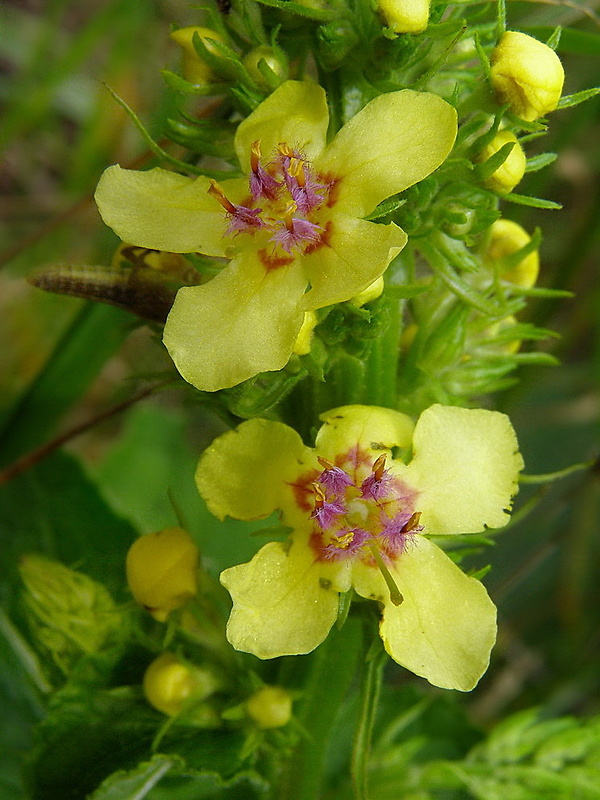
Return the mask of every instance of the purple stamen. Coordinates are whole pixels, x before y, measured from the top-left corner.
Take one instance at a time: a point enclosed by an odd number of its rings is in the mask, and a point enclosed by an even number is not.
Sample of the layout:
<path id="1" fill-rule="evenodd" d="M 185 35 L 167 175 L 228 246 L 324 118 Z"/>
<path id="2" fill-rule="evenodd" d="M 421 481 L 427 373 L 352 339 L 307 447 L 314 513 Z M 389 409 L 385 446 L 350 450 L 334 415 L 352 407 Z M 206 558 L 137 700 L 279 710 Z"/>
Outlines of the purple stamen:
<path id="1" fill-rule="evenodd" d="M 227 213 L 230 221 L 227 233 L 231 234 L 258 229 L 265 227 L 265 222 L 259 217 L 262 212 L 262 208 L 258 208 L 252 209 L 245 206 L 235 205 L 233 211 Z"/>
<path id="2" fill-rule="evenodd" d="M 371 538 L 369 533 L 363 529 L 357 528 L 351 529 L 346 527 L 332 534 L 332 539 L 322 549 L 322 553 L 325 558 L 332 560 L 337 560 L 356 555 L 367 541 Z"/>
<path id="3" fill-rule="evenodd" d="M 325 469 L 318 478 L 319 483 L 330 493 L 337 496 L 343 494 L 345 488 L 353 484 L 353 481 L 345 471 L 338 467 L 333 466 Z"/>
<path id="4" fill-rule="evenodd" d="M 293 217 L 289 220 L 281 221 L 277 223 L 277 230 L 269 241 L 279 244 L 287 253 L 291 253 L 294 248 L 300 248 L 304 245 L 309 244 L 313 244 L 319 241 L 320 233 L 324 229 L 320 226 L 307 220 L 296 217 Z"/>
<path id="5" fill-rule="evenodd" d="M 379 479 L 374 471 L 361 483 L 361 493 L 364 498 L 378 501 L 387 495 L 389 491 L 392 478 L 387 469 Z"/>
<path id="6" fill-rule="evenodd" d="M 346 510 L 345 506 L 340 503 L 323 500 L 319 500 L 316 505 L 310 516 L 316 520 L 322 530 L 328 529 L 335 521 L 339 517 L 345 514 Z"/>
<path id="7" fill-rule="evenodd" d="M 249 180 L 250 190 L 253 198 L 256 202 L 260 197 L 275 201 L 282 185 L 259 164 L 256 169 L 251 172 Z"/>

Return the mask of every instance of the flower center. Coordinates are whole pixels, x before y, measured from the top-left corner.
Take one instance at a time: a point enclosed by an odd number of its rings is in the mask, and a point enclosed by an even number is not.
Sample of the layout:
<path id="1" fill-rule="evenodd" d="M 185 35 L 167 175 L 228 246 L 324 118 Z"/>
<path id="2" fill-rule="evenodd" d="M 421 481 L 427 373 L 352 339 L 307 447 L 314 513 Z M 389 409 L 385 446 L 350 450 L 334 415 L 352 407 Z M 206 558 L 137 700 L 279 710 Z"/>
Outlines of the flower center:
<path id="1" fill-rule="evenodd" d="M 348 455 L 337 459 L 340 464 L 350 464 L 349 471 L 323 458 L 318 459 L 323 470 L 311 486 L 314 498 L 314 506 L 310 516 L 315 522 L 311 543 L 320 560 L 337 560 L 349 558 L 359 558 L 386 571 L 385 562 L 394 561 L 406 548 L 411 536 L 423 529 L 419 522 L 421 514 L 413 510 L 414 493 L 391 475 L 385 464 L 385 454 L 369 465 L 370 458 L 352 450 Z"/>
<path id="2" fill-rule="evenodd" d="M 325 180 L 316 175 L 309 161 L 299 149 L 292 148 L 286 143 L 279 144 L 269 161 L 262 162 L 260 141 L 252 143 L 250 156 L 249 196 L 244 204 L 236 205 L 229 200 L 218 183 L 212 181 L 208 191 L 223 207 L 229 222 L 227 234 L 232 235 L 247 234 L 254 236 L 259 235 L 269 249 L 258 250 L 266 267 L 270 268 L 292 262 L 295 256 L 305 254 L 326 243 L 327 227 L 319 224 L 319 211 L 328 204 L 334 182 Z M 257 242 L 259 248 L 263 242 Z"/>

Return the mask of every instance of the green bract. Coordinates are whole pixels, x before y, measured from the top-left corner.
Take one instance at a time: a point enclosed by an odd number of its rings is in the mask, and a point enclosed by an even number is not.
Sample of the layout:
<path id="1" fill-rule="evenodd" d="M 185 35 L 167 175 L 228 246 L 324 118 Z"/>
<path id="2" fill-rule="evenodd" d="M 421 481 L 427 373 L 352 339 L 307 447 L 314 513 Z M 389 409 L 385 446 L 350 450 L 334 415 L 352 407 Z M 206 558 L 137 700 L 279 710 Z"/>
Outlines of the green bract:
<path id="1" fill-rule="evenodd" d="M 264 517 L 277 508 L 293 531 L 287 543 L 272 542 L 264 546 L 250 562 L 223 571 L 221 581 L 230 592 L 234 603 L 226 632 L 233 647 L 263 658 L 308 653 L 325 639 L 338 614 L 339 595 L 353 587 L 360 596 L 378 601 L 383 609 L 380 633 L 387 651 L 395 661 L 438 686 L 466 691 L 472 689 L 487 667 L 496 632 L 495 608 L 480 581 L 466 575 L 426 536 L 477 532 L 506 525 L 522 462 L 510 420 L 498 412 L 434 405 L 423 413 L 415 426 L 408 416 L 389 409 L 348 405 L 325 413 L 314 450 L 305 446 L 296 432 L 279 422 L 254 419 L 217 439 L 200 460 L 196 477 L 199 489 L 213 514 L 244 519 Z M 409 464 L 391 458 L 392 447 L 412 445 L 413 456 Z"/>
<path id="2" fill-rule="evenodd" d="M 456 111 L 436 95 L 406 90 L 381 95 L 367 104 L 327 145 L 328 113 L 324 89 L 314 83 L 286 81 L 237 127 L 235 151 L 250 180 L 229 178 L 219 186 L 202 176 L 194 179 L 160 169 L 137 172 L 110 166 L 101 179 L 95 196 L 103 219 L 126 242 L 153 249 L 228 258 L 230 263 L 208 284 L 180 289 L 164 330 L 164 342 L 182 376 L 199 389 L 211 391 L 232 386 L 258 373 L 282 368 L 288 361 L 306 311 L 351 299 L 376 280 L 407 241 L 406 234 L 394 224 L 377 224 L 363 219 L 383 200 L 425 178 L 443 162 L 453 145 L 456 133 Z M 257 190 L 255 181 L 262 177 L 268 183 Z"/>

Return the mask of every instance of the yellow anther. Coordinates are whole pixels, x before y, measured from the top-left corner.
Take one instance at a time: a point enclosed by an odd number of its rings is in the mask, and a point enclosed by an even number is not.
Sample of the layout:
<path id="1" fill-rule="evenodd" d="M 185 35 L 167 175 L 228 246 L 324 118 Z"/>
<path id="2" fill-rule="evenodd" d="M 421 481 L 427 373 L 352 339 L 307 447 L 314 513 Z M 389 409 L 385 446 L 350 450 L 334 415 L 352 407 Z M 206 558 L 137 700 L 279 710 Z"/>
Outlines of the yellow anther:
<path id="1" fill-rule="evenodd" d="M 315 495 L 315 509 L 317 510 L 323 507 L 325 500 L 325 494 L 317 483 L 312 483 L 311 486 Z"/>
<path id="2" fill-rule="evenodd" d="M 257 140 L 251 144 L 251 168 L 253 172 L 257 172 L 261 156 L 260 140 Z"/>
<path id="3" fill-rule="evenodd" d="M 325 458 L 321 456 L 317 456 L 318 463 L 325 469 L 328 470 L 333 468 L 334 466 L 333 462 L 332 462 Z"/>
<path id="4" fill-rule="evenodd" d="M 351 543 L 354 537 L 353 531 L 348 531 L 344 534 L 339 536 L 335 536 L 332 540 L 336 547 L 342 549 L 346 549 Z"/>
<path id="5" fill-rule="evenodd" d="M 379 481 L 382 479 L 385 470 L 386 454 L 381 454 L 373 464 L 372 471 L 376 480 Z"/>
<path id="6" fill-rule="evenodd" d="M 236 210 L 235 206 L 228 200 L 219 184 L 215 181 L 211 179 L 209 189 L 207 190 L 210 195 L 215 198 L 228 213 L 235 214 Z"/>
<path id="7" fill-rule="evenodd" d="M 289 174 L 296 179 L 300 187 L 304 187 L 306 183 L 306 179 L 304 171 L 304 161 L 301 159 L 296 157 L 292 157 L 289 165 L 288 170 Z"/>
<path id="8" fill-rule="evenodd" d="M 288 157 L 294 157 L 294 152 L 292 148 L 285 142 L 278 143 L 278 149 L 281 155 Z"/>
<path id="9" fill-rule="evenodd" d="M 400 533 L 405 533 L 415 529 L 419 523 L 422 512 L 414 512 L 402 528 Z"/>

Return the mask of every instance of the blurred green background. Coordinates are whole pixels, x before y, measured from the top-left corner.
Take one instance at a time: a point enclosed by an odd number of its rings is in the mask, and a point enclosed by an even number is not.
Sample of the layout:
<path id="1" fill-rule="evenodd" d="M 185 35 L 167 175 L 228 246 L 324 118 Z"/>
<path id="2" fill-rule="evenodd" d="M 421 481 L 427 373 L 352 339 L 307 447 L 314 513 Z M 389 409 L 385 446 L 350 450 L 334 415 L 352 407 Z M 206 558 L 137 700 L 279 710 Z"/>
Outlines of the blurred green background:
<path id="1" fill-rule="evenodd" d="M 177 69 L 179 53 L 168 37 L 169 25 L 197 24 L 199 12 L 185 2 L 27 0 L 0 4 L 0 385 L 0 470 L 65 431 L 100 414 L 153 382 L 170 364 L 148 328 L 134 326 L 124 311 L 36 291 L 24 279 L 32 270 L 50 264 L 109 264 L 117 239 L 101 223 L 91 197 L 96 183 L 107 164 L 135 165 L 148 156 L 144 142 L 102 84 L 106 83 L 133 107 L 152 133 L 160 134 L 162 121 L 172 112 L 158 69 Z M 175 523 L 167 488 L 171 488 L 214 571 L 228 565 L 226 539 L 206 536 L 210 523 L 192 484 L 197 455 L 222 424 L 193 402 L 192 394 L 178 389 L 163 392 L 106 419 L 0 488 L 0 597 L 9 615 L 15 613 L 16 567 L 20 554 L 34 549 L 78 565 L 123 591 L 122 554 L 135 534 Z M 524 487 L 516 507 L 533 509 L 497 537 L 497 545 L 485 555 L 493 566 L 485 582 L 500 609 L 500 633 L 490 671 L 465 702 L 475 722 L 488 726 L 517 709 L 541 704 L 549 713 L 587 715 L 600 711 L 600 469 L 583 471 L 543 488 Z M 522 367 L 519 385 L 494 398 L 497 407 L 512 416 L 529 473 L 549 473 L 599 456 L 600 383 L 600 98 L 552 115 L 543 148 L 560 153 L 552 167 L 526 177 L 519 191 L 563 203 L 560 213 L 512 206 L 503 212 L 529 230 L 543 228 L 540 285 L 574 291 L 575 299 L 531 303 L 530 320 L 559 332 L 561 337 L 541 345 L 562 359 L 559 368 Z M 30 744 L 31 724 L 41 716 L 39 676 L 24 673 L 19 665 L 20 635 L 4 612 L 0 618 L 2 670 L 0 700 L 5 723 L 0 734 L 0 794 L 8 800 L 20 797 L 19 760 Z M 557 23 L 599 35 L 598 3 L 535 3 L 509 3 L 509 24 L 545 37 Z M 600 83 L 598 39 L 572 41 L 566 36 L 558 49 L 567 72 L 566 94 Z M 407 680 L 400 668 L 389 672 L 392 683 Z M 81 530 L 81 518 L 89 519 L 89 530 Z M 256 545 L 248 539 L 248 555 Z"/>

